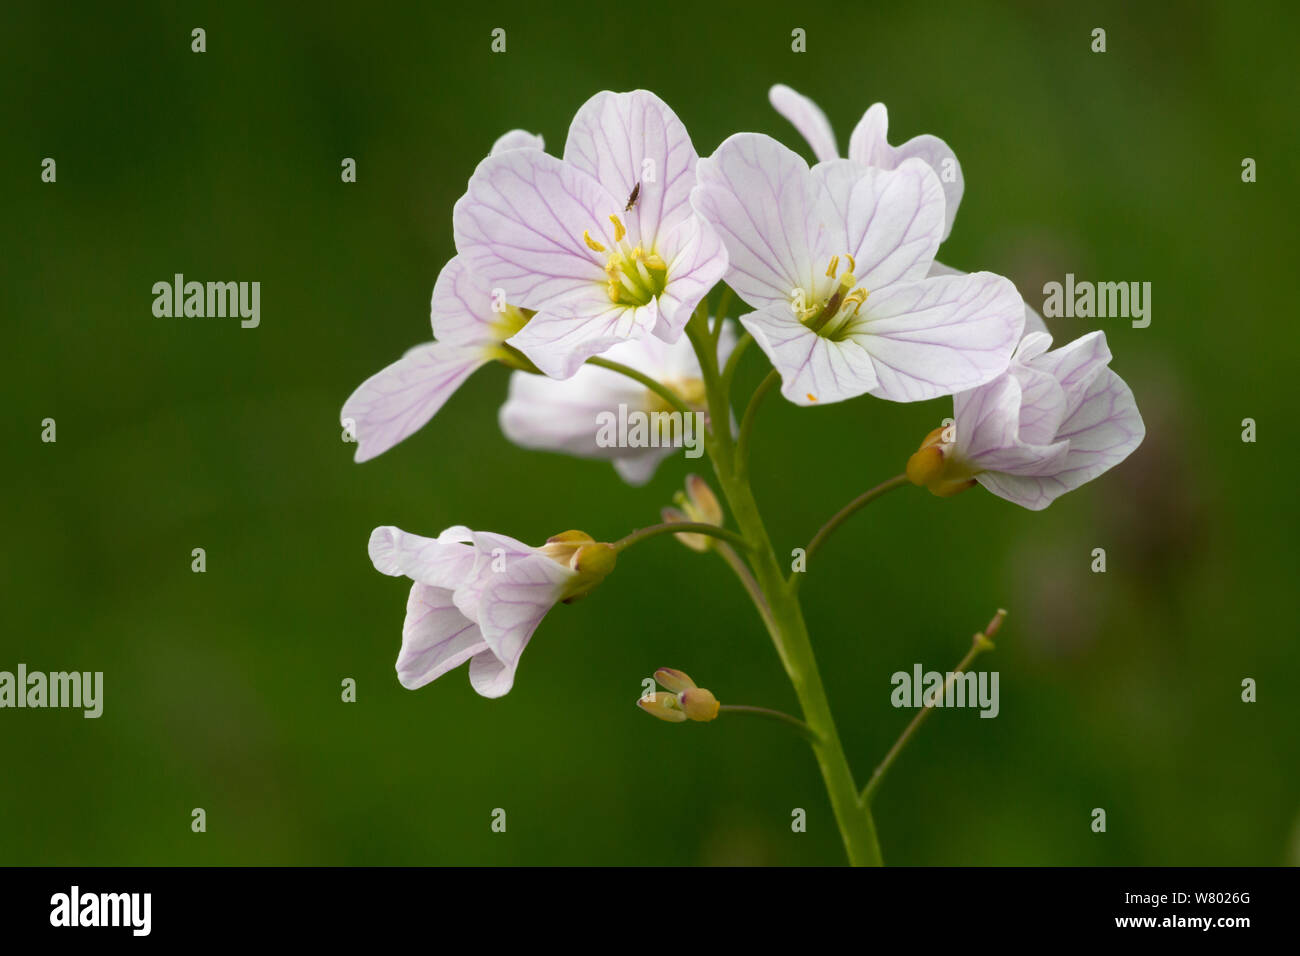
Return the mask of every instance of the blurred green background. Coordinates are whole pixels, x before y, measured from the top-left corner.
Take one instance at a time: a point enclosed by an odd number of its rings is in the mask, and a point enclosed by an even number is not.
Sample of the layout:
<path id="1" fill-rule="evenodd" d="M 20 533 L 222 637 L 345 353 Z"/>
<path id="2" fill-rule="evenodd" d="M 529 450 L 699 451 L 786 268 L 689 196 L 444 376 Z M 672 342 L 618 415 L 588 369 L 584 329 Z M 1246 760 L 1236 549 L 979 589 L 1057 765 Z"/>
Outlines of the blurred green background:
<path id="1" fill-rule="evenodd" d="M 1008 274 L 1033 303 L 1048 279 L 1152 281 L 1152 326 L 1083 318 L 1050 321 L 1059 343 L 1102 327 L 1147 420 L 1147 442 L 1116 471 L 1034 515 L 977 490 L 948 501 L 908 488 L 873 506 L 832 540 L 802 594 L 844 743 L 863 781 L 912 714 L 889 706 L 892 671 L 951 668 L 997 606 L 1011 613 L 987 667 L 1001 672 L 1001 716 L 938 712 L 896 766 L 876 805 L 885 858 L 895 864 L 1282 864 L 1300 855 L 1295 542 L 1295 147 L 1294 7 L 1227 4 L 979 5 L 754 3 L 739 7 L 471 5 L 324 4 L 309 13 L 256 4 L 138 4 L 133 12 L 16 4 L 0 14 L 3 71 L 4 480 L 0 670 L 103 670 L 106 712 L 0 710 L 0 864 L 837 864 L 844 858 L 815 765 L 805 745 L 782 727 L 733 717 L 710 725 L 662 725 L 633 708 L 641 680 L 658 666 L 682 667 L 725 701 L 797 708 L 774 651 L 726 567 L 663 538 L 635 549 L 590 599 L 548 616 L 523 659 L 515 691 L 496 702 L 474 696 L 463 669 L 411 693 L 393 675 L 408 586 L 373 571 L 364 547 L 371 527 L 390 523 L 429 535 L 457 522 L 533 541 L 574 526 L 608 539 L 653 521 L 691 466 L 674 457 L 645 489 L 625 488 L 607 465 L 514 449 L 495 424 L 507 377 L 500 367 L 476 375 L 428 428 L 362 467 L 336 425 L 340 403 L 360 381 L 427 336 L 429 291 L 452 250 L 451 207 L 495 137 L 511 127 L 541 132 L 557 153 L 576 107 L 598 90 L 653 89 L 678 111 L 703 155 L 734 130 L 762 130 L 804 147 L 766 101 L 769 84 L 784 81 L 824 105 L 843 145 L 865 107 L 887 102 L 894 144 L 924 131 L 943 136 L 961 158 L 968 186 L 944 262 Z M 756 489 L 779 547 L 800 546 L 840 503 L 895 472 L 951 402 L 896 405 L 866 399 L 809 411 L 770 401 L 755 450 Z M 242 330 L 234 319 L 155 319 L 150 286 L 180 271 L 192 279 L 261 281 L 261 328 Z M 757 348 L 746 357 L 738 395 L 753 387 L 765 367 Z M 358 183 L 340 183 L 341 158 L 357 158 Z M 1107 549 L 1108 573 L 1090 573 L 1092 548 Z M 489 53 L 494 27 L 507 29 L 508 53 Z M 1242 157 L 1258 160 L 1258 183 L 1240 181 Z M 191 28 L 207 30 L 207 53 L 190 53 Z M 1244 677 L 1259 681 L 1258 703 L 1240 702 Z M 40 182 L 42 158 L 57 159 L 57 184 Z M 40 443 L 43 418 L 57 419 L 57 444 Z M 808 53 L 790 52 L 792 28 L 807 30 Z M 794 807 L 808 810 L 808 833 L 790 832 Z M 1092 28 L 1107 29 L 1107 53 L 1090 52 Z M 1090 831 L 1092 808 L 1107 809 L 1107 833 Z M 193 807 L 207 810 L 207 833 L 190 832 Z M 1258 443 L 1240 441 L 1244 417 L 1258 421 Z M 207 549 L 207 573 L 190 572 L 194 547 Z M 358 681 L 358 702 L 340 702 L 345 677 Z M 495 807 L 508 811 L 506 834 L 489 830 Z"/>

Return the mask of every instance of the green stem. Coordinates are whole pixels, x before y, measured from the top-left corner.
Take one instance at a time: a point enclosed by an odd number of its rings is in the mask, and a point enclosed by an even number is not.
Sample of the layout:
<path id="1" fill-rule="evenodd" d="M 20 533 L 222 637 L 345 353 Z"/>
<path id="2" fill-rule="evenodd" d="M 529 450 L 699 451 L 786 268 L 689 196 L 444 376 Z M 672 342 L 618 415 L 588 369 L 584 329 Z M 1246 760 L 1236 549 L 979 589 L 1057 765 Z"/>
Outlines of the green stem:
<path id="1" fill-rule="evenodd" d="M 715 322 L 711 334 L 715 353 L 722 329 L 725 323 L 734 293 L 729 286 L 724 285 L 715 308 Z"/>
<path id="2" fill-rule="evenodd" d="M 771 611 L 767 604 L 767 600 L 748 566 L 730 545 L 720 541 L 715 549 L 732 569 L 749 595 L 766 627 L 770 630 L 772 626 Z"/>
<path id="3" fill-rule="evenodd" d="M 855 513 L 879 497 L 892 490 L 908 483 L 906 475 L 900 474 L 859 495 L 840 510 L 818 531 L 805 549 L 805 565 L 810 565 L 812 558 L 829 536 L 849 519 Z M 793 572 L 790 577 L 792 587 L 797 589 L 803 573 Z"/>
<path id="4" fill-rule="evenodd" d="M 871 803 L 885 775 L 933 709 L 935 705 L 927 705 L 918 712 L 876 768 L 860 796 L 861 801 L 867 805 Z M 1005 610 L 1000 609 L 983 632 L 974 635 L 971 648 L 951 673 L 945 683 L 941 696 L 946 696 L 948 689 L 960 674 L 964 673 L 980 653 L 995 648 L 990 638 L 999 629 L 1006 614 Z"/>
<path id="5" fill-rule="evenodd" d="M 729 400 L 721 385 L 716 352 L 707 330 L 693 320 L 686 327 L 699 361 L 708 398 L 710 425 L 705 444 L 735 523 L 750 545 L 749 558 L 755 580 L 770 612 L 763 619 L 799 700 L 805 723 L 816 737 L 810 742 L 822 776 L 849 860 L 852 865 L 881 865 L 882 859 L 874 822 L 869 807 L 863 804 L 838 735 L 796 592 L 789 586 L 765 528 L 740 455 L 731 438 Z M 742 426 L 740 439 L 747 447 L 757 400 L 780 379 L 774 370 L 758 389 L 747 413 L 748 431 Z"/>
<path id="6" fill-rule="evenodd" d="M 746 409 L 740 426 L 735 455 L 735 470 L 740 475 L 746 475 L 748 470 L 749 449 L 759 408 L 766 395 L 780 380 L 780 374 L 774 368 L 762 381 L 753 394 Z"/>
<path id="7" fill-rule="evenodd" d="M 661 397 L 677 410 L 688 414 L 696 411 L 689 404 L 670 388 L 642 372 L 617 362 L 600 357 L 594 357 L 586 359 L 586 364 L 597 366 L 623 375 L 636 381 Z"/>
<path id="8" fill-rule="evenodd" d="M 861 801 L 837 731 L 797 596 L 786 582 L 765 529 L 747 479 L 734 474 L 720 455 L 714 458 L 720 482 L 738 526 L 755 547 L 752 553 L 755 577 L 772 610 L 769 630 L 801 705 L 805 723 L 816 736 L 812 744 L 849 859 L 852 865 L 881 865 L 882 858 L 871 812 Z"/>
<path id="9" fill-rule="evenodd" d="M 811 742 L 816 742 L 816 735 L 808 725 L 794 717 L 783 712 L 772 709 L 747 705 L 720 705 L 719 713 L 740 713 L 763 717 L 780 721 L 790 725 Z"/>
<path id="10" fill-rule="evenodd" d="M 723 395 L 729 398 L 732 382 L 741 357 L 747 348 L 753 341 L 752 336 L 746 331 L 737 341 L 722 371 L 720 387 Z"/>
<path id="11" fill-rule="evenodd" d="M 706 535 L 725 540 L 747 551 L 750 546 L 744 538 L 736 533 L 712 524 L 695 522 L 665 522 L 660 524 L 636 530 L 619 540 L 612 542 L 611 546 L 619 552 L 648 538 L 663 534 L 693 533 Z"/>

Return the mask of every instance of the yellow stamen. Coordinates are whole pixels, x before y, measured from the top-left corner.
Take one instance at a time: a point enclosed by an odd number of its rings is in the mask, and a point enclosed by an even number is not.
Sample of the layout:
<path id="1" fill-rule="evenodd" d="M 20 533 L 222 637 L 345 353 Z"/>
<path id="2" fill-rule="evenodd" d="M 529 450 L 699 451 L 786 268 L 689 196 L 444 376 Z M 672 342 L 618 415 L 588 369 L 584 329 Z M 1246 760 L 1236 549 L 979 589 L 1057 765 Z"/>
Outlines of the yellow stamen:
<path id="1" fill-rule="evenodd" d="M 847 307 L 850 303 L 854 303 L 853 315 L 857 315 L 862 305 L 866 300 L 869 294 L 867 290 L 860 288 L 856 288 L 845 297 L 842 308 Z"/>
<path id="2" fill-rule="evenodd" d="M 830 260 L 828 267 L 825 274 L 828 278 L 835 278 L 839 264 L 839 255 L 834 255 Z"/>
<path id="3" fill-rule="evenodd" d="M 605 246 L 591 238 L 588 231 L 584 231 L 583 238 L 585 243 L 590 250 L 600 253 L 605 251 Z"/>
<path id="4" fill-rule="evenodd" d="M 620 243 L 626 234 L 626 229 L 618 217 L 611 214 L 609 218 L 615 228 L 615 235 L 614 240 Z"/>
<path id="5" fill-rule="evenodd" d="M 854 257 L 850 254 L 846 253 L 845 255 L 848 260 L 850 272 L 856 272 L 856 263 Z"/>

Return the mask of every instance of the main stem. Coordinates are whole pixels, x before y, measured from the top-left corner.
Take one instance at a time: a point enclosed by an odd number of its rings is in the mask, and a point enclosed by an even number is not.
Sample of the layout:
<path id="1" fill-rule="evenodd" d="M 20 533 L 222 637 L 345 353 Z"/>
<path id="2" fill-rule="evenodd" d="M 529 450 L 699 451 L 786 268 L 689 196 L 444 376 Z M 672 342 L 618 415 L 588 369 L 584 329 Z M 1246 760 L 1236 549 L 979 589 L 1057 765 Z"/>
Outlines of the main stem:
<path id="1" fill-rule="evenodd" d="M 722 490 L 737 525 L 750 546 L 749 556 L 756 580 L 769 608 L 764 620 L 801 705 L 804 721 L 817 738 L 810 742 L 823 778 L 850 864 L 881 866 L 882 858 L 871 809 L 861 800 L 836 728 L 800 604 L 794 589 L 789 585 L 767 533 L 743 463 L 738 464 L 730 432 L 730 402 L 721 385 L 716 355 L 698 321 L 692 321 L 687 328 L 697 352 L 707 389 L 711 426 L 705 442 Z"/>

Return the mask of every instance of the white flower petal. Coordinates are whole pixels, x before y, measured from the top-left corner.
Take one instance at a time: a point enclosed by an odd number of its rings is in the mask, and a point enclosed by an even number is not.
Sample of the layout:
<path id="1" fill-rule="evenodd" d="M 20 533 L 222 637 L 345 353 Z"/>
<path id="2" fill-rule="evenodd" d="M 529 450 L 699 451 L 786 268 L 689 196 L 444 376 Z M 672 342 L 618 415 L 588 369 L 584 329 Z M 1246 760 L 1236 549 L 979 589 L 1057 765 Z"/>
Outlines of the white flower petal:
<path id="1" fill-rule="evenodd" d="M 770 104 L 804 137 L 819 162 L 838 158 L 839 154 L 835 136 L 830 123 L 823 111 L 811 100 L 783 84 L 775 84 L 769 91 Z"/>
<path id="2" fill-rule="evenodd" d="M 663 238 L 658 251 L 668 264 L 666 286 L 657 300 L 657 320 L 651 332 L 665 342 L 674 343 L 679 339 L 695 308 L 727 271 L 727 255 L 720 236 L 706 220 L 694 216 L 680 224 Z"/>
<path id="3" fill-rule="evenodd" d="M 826 267 L 819 247 L 819 189 L 811 180 L 806 162 L 771 137 L 743 132 L 729 137 L 711 157 L 700 160 L 697 170 L 698 185 L 692 193 L 692 205 L 715 227 L 725 247 L 730 264 L 725 279 L 741 298 L 756 308 L 788 303 L 799 291 L 814 288 Z"/>
<path id="4" fill-rule="evenodd" d="M 821 217 L 827 231 L 821 247 L 841 256 L 840 269 L 850 269 L 842 254 L 849 253 L 855 258 L 854 273 L 860 285 L 870 291 L 898 282 L 919 280 L 927 276 L 942 235 L 944 207 L 943 191 L 933 171 L 922 160 L 909 161 L 892 170 L 875 169 L 850 160 L 837 160 L 817 165 L 810 175 L 822 187 L 824 208 Z"/>
<path id="5" fill-rule="evenodd" d="M 545 146 L 543 137 L 539 134 L 533 134 L 521 129 L 515 129 L 504 134 L 495 141 L 489 155 L 495 155 L 499 153 L 514 149 L 531 149 L 544 150 Z"/>
<path id="6" fill-rule="evenodd" d="M 621 403 L 631 410 L 643 410 L 647 407 L 646 389 L 631 379 L 617 373 L 594 366 L 583 366 L 568 380 L 557 380 L 522 372 L 512 373 L 508 398 L 500 413 L 500 424 L 507 438 L 520 447 L 560 452 L 581 457 L 611 459 L 618 457 L 620 448 L 601 448 L 596 441 L 601 413 L 616 412 Z M 614 347 L 605 356 L 623 363 L 629 347 L 635 349 L 641 342 Z"/>
<path id="7" fill-rule="evenodd" d="M 607 278 L 604 268 L 607 256 L 586 246 L 584 232 L 607 249 L 615 247 L 610 215 L 622 210 L 623 199 L 617 200 L 588 175 L 554 157 L 535 149 L 512 149 L 481 161 L 453 213 L 456 247 L 470 270 L 490 289 L 501 289 L 510 305 L 540 311 L 606 286 Z"/>
<path id="8" fill-rule="evenodd" d="M 868 108 L 851 133 L 848 151 L 848 158 L 863 164 L 880 168 L 890 169 L 894 167 L 892 150 L 888 143 L 888 112 L 884 103 L 875 103 Z"/>
<path id="9" fill-rule="evenodd" d="M 1027 355 L 1025 359 L 1032 368 L 1049 374 L 1059 382 L 1065 394 L 1065 415 L 1072 414 L 1081 404 L 1095 377 L 1109 365 L 1112 357 L 1103 331 L 1098 330 L 1087 334 L 1050 353 L 1045 349 L 1038 355 Z"/>
<path id="10" fill-rule="evenodd" d="M 402 645 L 396 664 L 399 682 L 408 689 L 416 689 L 425 685 L 474 656 L 488 650 L 477 625 L 462 615 L 452 602 L 452 592 L 444 588 L 433 587 L 416 582 L 412 584 L 403 631 Z"/>
<path id="11" fill-rule="evenodd" d="M 661 462 L 675 453 L 675 449 L 670 447 L 627 450 L 612 462 L 618 475 L 630 486 L 639 487 L 649 482 Z"/>
<path id="12" fill-rule="evenodd" d="M 788 306 L 778 305 L 741 316 L 740 320 L 782 377 L 782 394 L 793 403 L 804 406 L 842 401 L 875 390 L 878 384 L 871 355 L 853 340 L 837 341 L 817 335 L 792 315 Z"/>
<path id="13" fill-rule="evenodd" d="M 515 668 L 503 664 L 491 651 L 474 656 L 470 662 L 469 673 L 472 689 L 485 698 L 500 698 L 512 690 Z"/>
<path id="14" fill-rule="evenodd" d="M 462 526 L 453 526 L 443 531 L 437 539 L 411 534 L 393 526 L 383 526 L 373 529 L 369 540 L 368 552 L 373 564 L 378 571 L 390 576 L 406 576 L 417 582 L 431 586 L 454 590 L 463 585 L 473 571 L 477 560 L 475 550 L 467 545 L 472 539 L 472 532 Z"/>
<path id="15" fill-rule="evenodd" d="M 870 354 L 878 381 L 871 394 L 894 401 L 919 401 L 969 389 L 991 380 L 1006 370 L 1024 325 L 1023 302 L 1011 281 L 991 273 L 975 273 L 965 277 L 941 276 L 889 287 L 871 295 L 846 333 Z"/>
<path id="16" fill-rule="evenodd" d="M 467 348 L 439 343 L 427 343 L 410 350 L 400 359 L 363 382 L 346 401 L 340 413 L 341 424 L 351 429 L 357 440 L 355 462 L 366 461 L 391 448 L 427 423 L 465 380 L 488 360 L 481 348 Z"/>
<path id="17" fill-rule="evenodd" d="M 482 279 L 471 274 L 463 258 L 457 255 L 447 262 L 436 279 L 431 298 L 430 311 L 433 334 L 440 343 L 467 346 L 495 344 L 500 338 L 493 332 L 493 323 L 498 316 L 494 313 L 491 289 Z"/>
<path id="18" fill-rule="evenodd" d="M 989 470 L 975 477 L 990 492 L 1032 510 L 1041 510 L 1062 494 L 1091 480 L 1125 459 L 1143 440 L 1146 430 L 1130 389 L 1113 371 L 1096 363 L 1109 354 L 1099 333 L 1093 333 L 1061 349 L 1034 357 L 1031 362 L 1032 369 L 1061 375 L 1066 404 L 1073 404 L 1056 434 L 1057 441 L 1067 446 L 1069 451 L 1050 468 L 1038 467 L 1034 475 L 1025 474 L 1022 467 L 1015 473 Z"/>
<path id="19" fill-rule="evenodd" d="M 1055 441 L 1054 432 L 1029 438 L 1023 433 L 1022 424 L 1027 399 L 1020 378 L 1009 372 L 978 388 L 954 396 L 954 413 L 958 454 L 975 468 L 1029 475 L 1048 474 L 1060 467 L 1068 451 L 1069 442 Z M 1055 396 L 1058 409 L 1063 400 L 1058 387 Z"/>
<path id="20" fill-rule="evenodd" d="M 545 375 L 565 380 L 575 374 L 587 358 L 603 353 L 620 344 L 649 334 L 657 325 L 659 313 L 657 300 L 651 299 L 646 306 L 632 307 L 613 303 L 601 286 L 580 299 L 571 300 L 568 306 L 539 313 L 506 342 L 523 352 Z"/>
<path id="21" fill-rule="evenodd" d="M 476 573 L 479 590 L 474 610 L 482 635 L 497 663 L 490 660 L 483 661 L 477 669 L 471 662 L 471 684 L 483 696 L 501 696 L 511 688 L 519 659 L 540 622 L 562 597 L 576 573 L 541 554 L 533 553 L 505 555 L 503 562 L 504 570 L 494 570 L 495 561 Z M 476 535 L 476 547 L 481 551 L 489 545 L 488 535 Z M 457 605 L 464 608 L 458 591 Z"/>
<path id="22" fill-rule="evenodd" d="M 1042 316 L 1025 301 L 1025 335 L 1027 336 L 1031 333 L 1047 333 L 1047 328 Z M 932 276 L 941 275 L 968 275 L 969 273 L 941 263 L 936 260 L 932 265 L 928 274 Z"/>
<path id="23" fill-rule="evenodd" d="M 887 143 L 888 117 L 885 104 L 877 103 L 868 109 L 851 135 L 848 154 L 850 159 L 872 166 L 888 169 L 896 168 L 909 158 L 919 158 L 932 168 L 941 183 L 945 198 L 945 219 L 941 239 L 947 240 L 964 192 L 964 177 L 954 152 L 941 138 L 926 134 L 915 137 L 894 148 Z"/>
<path id="24" fill-rule="evenodd" d="M 688 200 L 694 183 L 697 155 L 685 127 L 669 107 L 653 93 L 641 90 L 626 93 L 600 92 L 581 106 L 570 126 L 563 159 L 590 176 L 621 202 L 613 211 L 649 249 L 668 232 L 693 214 Z M 637 198 L 631 211 L 624 208 L 636 189 Z"/>

